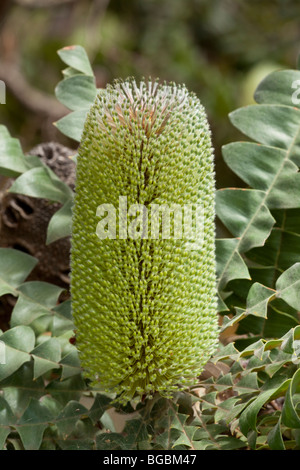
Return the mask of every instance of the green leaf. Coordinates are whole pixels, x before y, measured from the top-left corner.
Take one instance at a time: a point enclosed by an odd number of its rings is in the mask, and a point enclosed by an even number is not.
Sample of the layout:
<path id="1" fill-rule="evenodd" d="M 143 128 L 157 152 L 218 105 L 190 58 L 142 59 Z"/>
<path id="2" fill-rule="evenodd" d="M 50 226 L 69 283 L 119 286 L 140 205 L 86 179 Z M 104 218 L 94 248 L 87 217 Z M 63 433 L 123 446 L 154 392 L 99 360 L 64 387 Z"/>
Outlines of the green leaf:
<path id="1" fill-rule="evenodd" d="M 51 169 L 45 166 L 33 168 L 24 173 L 16 179 L 10 188 L 9 192 L 23 194 L 32 197 L 48 199 L 52 201 L 56 201 L 62 203 L 62 204 L 72 197 L 72 190 L 61 179 L 57 177 Z"/>
<path id="2" fill-rule="evenodd" d="M 89 107 L 85 109 L 77 110 L 68 114 L 53 124 L 63 133 L 63 134 L 72 139 L 78 142 L 80 142 Z"/>
<path id="3" fill-rule="evenodd" d="M 220 331 L 222 332 L 226 330 L 227 328 L 232 326 L 238 323 L 247 316 L 247 312 L 244 309 L 236 307 L 235 309 L 236 313 L 232 318 L 229 318 L 229 317 L 225 315 L 223 318 L 222 326 Z"/>
<path id="4" fill-rule="evenodd" d="M 295 87 L 294 85 L 296 81 L 300 81 L 300 71 L 296 70 L 280 70 L 271 73 L 260 83 L 255 92 L 254 97 L 257 103 L 268 104 L 280 104 L 295 107 L 300 107 L 300 106 L 293 98 L 293 94 L 295 91 Z"/>
<path id="5" fill-rule="evenodd" d="M 49 244 L 61 238 L 67 237 L 71 235 L 71 227 L 72 213 L 73 199 L 65 201 L 67 202 L 57 211 L 54 214 L 50 220 L 47 230 L 47 238 L 46 243 Z"/>
<path id="6" fill-rule="evenodd" d="M 92 421 L 94 424 L 100 420 L 102 416 L 106 411 L 108 407 L 108 406 L 111 402 L 111 399 L 105 395 L 99 394 L 97 394 L 93 404 L 89 411 L 89 416 Z"/>
<path id="7" fill-rule="evenodd" d="M 276 425 L 270 432 L 268 435 L 268 443 L 271 450 L 285 450 L 285 447 L 281 432 L 281 418 L 280 416 Z"/>
<path id="8" fill-rule="evenodd" d="M 58 84 L 55 90 L 56 96 L 60 102 L 73 111 L 78 110 L 84 109 L 88 109 L 93 103 L 96 97 L 97 91 L 95 84 L 94 76 L 76 75 L 63 80 Z"/>
<path id="9" fill-rule="evenodd" d="M 179 448 L 178 446 L 186 446 L 190 449 L 196 449 L 193 439 L 195 433 L 197 429 L 197 426 L 192 426 L 186 425 L 186 423 L 188 416 L 184 414 L 178 412 L 178 406 L 174 403 L 170 401 L 170 406 L 168 411 L 168 415 L 170 420 L 170 428 L 179 431 L 179 434 L 172 446 L 172 449 Z"/>
<path id="10" fill-rule="evenodd" d="M 19 286 L 17 292 L 19 296 L 18 300 L 13 310 L 11 318 L 11 326 L 13 327 L 19 325 L 29 325 L 36 319 L 44 315 L 49 315 L 54 316 L 52 309 L 56 306 L 59 295 L 63 292 L 64 289 L 55 285 L 49 283 L 38 281 L 30 281 Z"/>
<path id="11" fill-rule="evenodd" d="M 273 296 L 277 293 L 272 289 L 266 287 L 258 283 L 254 283 L 251 287 L 248 294 L 247 299 L 247 314 L 249 314 L 264 318 L 267 318 L 267 309 L 268 303 Z"/>
<path id="12" fill-rule="evenodd" d="M 12 374 L 26 361 L 30 360 L 29 352 L 34 348 L 35 342 L 35 336 L 33 331 L 30 327 L 21 325 L 6 331 L 0 336 L 0 340 L 5 344 L 5 357 L 6 361 L 5 364 L 0 364 L 0 381 L 4 380 L 7 377 Z"/>
<path id="13" fill-rule="evenodd" d="M 62 73 L 64 78 L 68 78 L 77 75 L 82 75 L 83 73 L 71 67 L 66 67 L 66 68 L 62 70 Z"/>
<path id="14" fill-rule="evenodd" d="M 62 367 L 61 380 L 65 380 L 65 379 L 78 374 L 81 372 L 80 363 L 77 350 L 74 347 L 73 351 L 70 352 L 61 359 L 60 364 Z"/>
<path id="15" fill-rule="evenodd" d="M 252 315 L 260 318 L 267 319 L 268 305 L 269 301 L 276 295 L 276 291 L 272 289 L 266 287 L 256 282 L 251 287 L 248 293 L 246 304 L 246 309 L 235 307 L 236 315 L 232 318 L 224 317 L 221 331 L 223 331 L 227 328 L 236 324 L 242 320 L 249 315 Z"/>
<path id="16" fill-rule="evenodd" d="M 54 314 L 53 319 L 52 331 L 55 336 L 65 333 L 66 331 L 73 330 L 74 326 L 71 311 L 71 300 L 66 300 L 52 309 Z"/>
<path id="17" fill-rule="evenodd" d="M 291 267 L 300 256 L 300 237 L 298 234 L 289 232 L 285 229 L 285 222 L 283 221 L 281 227 L 274 227 L 263 248 L 255 248 L 247 253 L 247 257 L 252 261 L 265 267 L 266 275 L 265 281 L 268 287 L 275 288 L 276 286 L 276 281 L 278 277 L 282 272 Z"/>
<path id="18" fill-rule="evenodd" d="M 48 338 L 47 340 L 40 344 L 30 352 L 34 360 L 34 380 L 49 371 L 58 367 L 58 363 L 61 358 L 61 351 L 60 344 L 58 340 L 54 338 Z"/>
<path id="19" fill-rule="evenodd" d="M 58 54 L 62 61 L 74 69 L 87 75 L 93 75 L 93 73 L 87 54 L 85 50 L 82 46 L 78 45 L 71 45 L 73 46 L 68 46 L 61 49 L 57 51 Z"/>
<path id="20" fill-rule="evenodd" d="M 146 441 L 149 439 L 147 429 L 145 424 L 143 420 L 139 419 L 132 419 L 134 420 L 127 421 L 124 428 L 123 433 L 125 437 L 125 445 L 126 450 L 133 450 L 137 449 L 138 443 Z"/>
<path id="21" fill-rule="evenodd" d="M 121 434 L 114 432 L 108 432 L 110 433 L 105 433 L 97 434 L 96 439 L 96 449 L 99 450 L 121 450 L 126 448 L 126 443 L 125 439 Z"/>
<path id="22" fill-rule="evenodd" d="M 25 172 L 32 167 L 34 163 L 38 161 L 37 157 L 28 157 L 24 155 L 20 144 L 19 140 L 11 137 L 5 126 L 0 125 L 0 171 L 2 175 L 9 177 L 15 177 Z"/>
<path id="23" fill-rule="evenodd" d="M 249 189 L 243 189 L 229 188 L 216 191 L 216 201 L 217 215 L 228 229 L 239 241 L 236 250 L 243 252 L 250 250 L 251 248 L 264 245 L 265 241 L 268 237 L 275 222 L 275 221 L 265 204 L 266 193 Z"/>
<path id="24" fill-rule="evenodd" d="M 71 400 L 60 413 L 56 419 L 56 424 L 59 431 L 62 437 L 62 439 L 66 439 L 72 432 L 74 428 L 77 421 L 83 416 L 87 416 L 88 412 L 87 408 L 78 402 Z"/>
<path id="25" fill-rule="evenodd" d="M 296 144 L 299 144 L 300 109 L 293 107 L 281 105 L 262 105 L 252 105 L 241 108 L 233 112 L 229 115 L 230 119 L 234 126 L 247 136 L 260 143 L 268 146 L 279 147 L 293 153 L 290 158 L 295 164 L 300 165 L 300 151 Z"/>
<path id="26" fill-rule="evenodd" d="M 296 410 L 294 401 L 294 397 L 298 392 L 297 402 L 299 402 L 300 378 L 300 369 L 298 369 L 293 376 L 287 393 L 286 394 L 284 405 L 282 411 L 282 420 L 283 424 L 284 424 L 290 428 L 295 429 L 300 429 L 300 419 L 299 414 Z"/>
<path id="27" fill-rule="evenodd" d="M 31 398 L 35 398 L 39 399 L 44 393 L 44 381 L 40 378 L 33 381 L 33 361 L 30 362 L 26 362 L 13 374 L 1 382 L 0 387 L 3 392 L 3 395 L 5 399 L 10 406 L 14 414 L 19 417 L 25 410 Z"/>
<path id="28" fill-rule="evenodd" d="M 218 281 L 218 290 L 220 291 L 225 288 L 225 287 L 230 280 L 238 278 L 250 279 L 250 275 L 247 267 L 240 254 L 238 250 L 239 240 L 232 238 L 233 239 L 227 238 L 229 239 L 217 239 L 216 242 L 217 275 Z"/>
<path id="29" fill-rule="evenodd" d="M 252 401 L 242 413 L 239 419 L 239 423 L 242 434 L 243 433 L 246 437 L 250 430 L 257 432 L 257 417 L 258 413 L 264 404 L 272 399 L 276 398 L 279 396 L 283 395 L 288 386 L 290 382 L 290 379 L 285 380 L 280 382 L 276 379 L 275 383 L 267 389 L 262 391 L 257 398 Z"/>
<path id="30" fill-rule="evenodd" d="M 38 450 L 40 447 L 45 429 L 47 428 L 52 418 L 48 408 L 43 405 L 37 400 L 34 398 L 32 398 L 27 408 L 17 424 L 16 427 L 23 443 L 25 450 Z"/>
<path id="31" fill-rule="evenodd" d="M 246 443 L 243 441 L 239 439 L 234 437 L 229 436 L 227 437 L 222 437 L 217 440 L 217 443 L 220 448 L 220 450 L 233 450 L 240 449 L 246 447 Z"/>
<path id="32" fill-rule="evenodd" d="M 285 271 L 278 279 L 276 285 L 277 293 L 277 297 L 281 298 L 294 308 L 297 310 L 300 310 L 300 263 L 296 263 Z"/>
<path id="33" fill-rule="evenodd" d="M 5 444 L 6 439 L 12 430 L 12 427 L 16 420 L 16 419 L 9 405 L 5 399 L 1 396 L 0 397 L 0 450 L 2 450 Z"/>
<path id="34" fill-rule="evenodd" d="M 242 179 L 250 186 L 266 193 L 266 205 L 271 209 L 280 208 L 293 208 L 300 207 L 300 175 L 298 171 L 298 166 L 290 160 L 293 154 L 291 149 L 284 150 L 282 149 L 249 142 L 236 142 L 224 146 L 222 150 L 224 159 L 228 166 Z"/>
<path id="35" fill-rule="evenodd" d="M 0 257 L 1 261 L 0 268 L 0 295 L 11 293 L 11 294 L 16 295 L 16 289 L 27 277 L 36 265 L 38 261 L 37 259 L 29 255 L 18 250 L 10 248 L 0 248 Z"/>
<path id="36" fill-rule="evenodd" d="M 264 324 L 262 333 L 265 338 L 279 338 L 289 330 L 299 324 L 296 312 L 292 315 L 288 310 L 289 308 L 287 304 L 281 305 L 277 305 L 277 301 L 276 299 L 271 302 L 269 306 L 268 319 Z"/>
<path id="37" fill-rule="evenodd" d="M 82 394 L 86 389 L 85 383 L 81 374 L 77 374 L 60 381 L 52 381 L 45 386 L 46 393 L 51 395 L 55 399 L 65 407 L 69 402 L 73 400 L 78 401 L 82 396 Z"/>

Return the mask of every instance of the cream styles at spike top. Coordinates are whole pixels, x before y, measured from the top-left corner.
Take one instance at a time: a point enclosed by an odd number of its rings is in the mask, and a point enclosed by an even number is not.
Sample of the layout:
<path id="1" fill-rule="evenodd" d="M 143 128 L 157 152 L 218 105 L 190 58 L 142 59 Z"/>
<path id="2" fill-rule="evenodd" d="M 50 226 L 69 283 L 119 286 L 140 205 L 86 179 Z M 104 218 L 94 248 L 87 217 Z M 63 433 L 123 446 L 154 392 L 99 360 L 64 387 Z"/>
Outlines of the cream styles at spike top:
<path id="1" fill-rule="evenodd" d="M 198 98 L 187 90 L 185 86 L 148 80 L 138 83 L 133 79 L 116 82 L 100 91 L 87 117 L 78 154 L 75 202 L 73 212 L 71 271 L 72 310 L 76 331 L 76 343 L 85 376 L 99 389 L 115 393 L 118 399 L 125 402 L 135 397 L 151 396 L 156 392 L 169 398 L 176 391 L 193 385 L 218 344 L 218 324 L 216 300 L 214 203 L 215 191 L 213 153 L 209 128 L 205 111 Z M 169 212 L 169 238 L 160 233 L 152 238 L 150 229 L 146 234 L 141 216 L 134 218 L 127 213 L 125 227 L 136 229 L 124 235 L 124 217 L 118 209 L 121 198 L 126 198 L 127 207 L 144 207 L 146 212 L 154 205 L 164 208 L 169 207 L 201 206 L 202 220 L 201 238 L 198 248 L 192 248 L 183 229 L 181 237 L 174 237 L 175 219 Z M 106 233 L 100 237 L 96 230 L 99 223 L 99 207 L 116 209 L 106 219 Z M 122 225 L 123 231 L 109 230 Z"/>

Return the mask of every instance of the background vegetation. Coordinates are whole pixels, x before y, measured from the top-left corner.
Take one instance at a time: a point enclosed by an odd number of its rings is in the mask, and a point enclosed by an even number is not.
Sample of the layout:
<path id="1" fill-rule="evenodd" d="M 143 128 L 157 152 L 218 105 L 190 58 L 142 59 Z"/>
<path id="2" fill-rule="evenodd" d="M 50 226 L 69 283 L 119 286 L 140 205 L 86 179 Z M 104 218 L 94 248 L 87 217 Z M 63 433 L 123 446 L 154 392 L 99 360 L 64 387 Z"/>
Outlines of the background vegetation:
<path id="1" fill-rule="evenodd" d="M 185 82 L 201 99 L 208 111 L 216 152 L 218 190 L 216 196 L 218 223 L 217 254 L 219 310 L 222 333 L 218 351 L 208 364 L 196 386 L 167 400 L 155 394 L 154 399 L 119 407 L 114 406 L 109 395 L 91 389 L 82 377 L 73 335 L 70 299 L 60 299 L 63 287 L 29 277 L 39 260 L 29 254 L 13 248 L 0 248 L 0 295 L 14 298 L 9 324 L 0 334 L 0 340 L 6 349 L 6 363 L 0 367 L 0 449 L 185 449 L 264 449 L 279 450 L 300 448 L 300 304 L 299 153 L 300 117 L 299 104 L 291 103 L 292 85 L 300 76 L 295 64 L 298 53 L 298 7 L 296 2 L 180 1 L 116 2 L 61 1 L 18 0 L 1 4 L 4 16 L 1 33 L 3 58 L 0 70 L 9 90 L 0 128 L 0 169 L 2 177 L 13 178 L 10 193 L 60 204 L 46 228 L 45 245 L 49 245 L 69 235 L 73 191 L 39 157 L 24 155 L 34 144 L 54 140 L 77 148 L 83 123 L 82 119 L 98 88 L 116 77 L 148 75 Z M 81 45 L 86 47 L 92 68 Z M 64 48 L 70 44 L 81 44 L 80 47 Z"/>
<path id="2" fill-rule="evenodd" d="M 54 140 L 70 145 L 51 124 L 66 111 L 52 98 L 54 88 L 61 77 L 61 65 L 57 59 L 56 50 L 70 44 L 81 44 L 86 50 L 93 65 L 98 88 L 117 77 L 136 76 L 151 76 L 185 83 L 188 88 L 195 91 L 207 109 L 216 152 L 217 180 L 218 187 L 241 183 L 227 167 L 221 157 L 220 146 L 239 137 L 239 133 L 229 124 L 228 113 L 240 106 L 253 102 L 253 90 L 266 73 L 274 68 L 293 68 L 300 44 L 300 4 L 293 0 L 174 0 L 2 0 L 0 8 L 0 78 L 6 81 L 8 88 L 7 105 L 1 107 L 1 122 L 7 125 L 12 134 L 19 136 L 25 152 L 37 143 Z"/>

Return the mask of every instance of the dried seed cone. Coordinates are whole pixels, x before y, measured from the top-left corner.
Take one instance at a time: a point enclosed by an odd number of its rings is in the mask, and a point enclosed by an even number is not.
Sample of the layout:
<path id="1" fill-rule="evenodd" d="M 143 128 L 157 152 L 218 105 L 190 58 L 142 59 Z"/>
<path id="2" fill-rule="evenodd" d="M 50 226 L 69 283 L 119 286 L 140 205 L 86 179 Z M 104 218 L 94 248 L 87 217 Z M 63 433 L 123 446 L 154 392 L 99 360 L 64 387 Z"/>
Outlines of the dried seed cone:
<path id="1" fill-rule="evenodd" d="M 73 230 L 71 256 L 71 278 L 72 308 L 76 331 L 76 342 L 85 376 L 103 390 L 116 393 L 117 398 L 125 402 L 137 396 L 151 396 L 155 391 L 167 397 L 179 389 L 193 385 L 217 345 L 218 337 L 215 272 L 214 181 L 213 151 L 205 111 L 197 97 L 185 88 L 171 83 L 159 84 L 150 80 L 138 83 L 131 79 L 124 81 L 117 81 L 100 92 L 88 114 L 78 155 L 76 193 L 73 214 Z M 170 217 L 170 237 L 163 236 L 161 229 L 154 237 L 149 222 L 147 233 L 140 219 L 126 216 L 127 234 L 124 236 L 124 218 L 119 209 L 120 198 L 126 197 L 127 209 L 134 204 L 142 204 L 148 212 L 154 203 L 160 207 L 201 205 L 203 225 L 201 242 L 196 250 L 187 234 L 174 238 L 175 218 Z M 116 232 L 107 229 L 107 238 L 100 238 L 96 231 L 100 219 L 97 207 L 107 203 L 116 208 Z"/>

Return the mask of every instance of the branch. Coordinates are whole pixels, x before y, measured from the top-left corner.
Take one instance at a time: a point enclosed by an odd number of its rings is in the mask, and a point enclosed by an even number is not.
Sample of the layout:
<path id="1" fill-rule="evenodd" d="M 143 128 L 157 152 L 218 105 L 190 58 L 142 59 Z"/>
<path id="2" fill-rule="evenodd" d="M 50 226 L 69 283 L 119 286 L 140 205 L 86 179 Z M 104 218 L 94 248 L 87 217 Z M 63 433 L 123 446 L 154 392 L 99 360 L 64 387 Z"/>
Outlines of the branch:
<path id="1" fill-rule="evenodd" d="M 79 0 L 14 0 L 14 3 L 18 5 L 23 7 L 34 8 L 47 8 L 57 6 L 68 3 L 74 3 L 78 1 Z"/>

